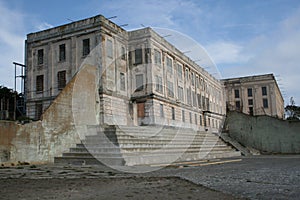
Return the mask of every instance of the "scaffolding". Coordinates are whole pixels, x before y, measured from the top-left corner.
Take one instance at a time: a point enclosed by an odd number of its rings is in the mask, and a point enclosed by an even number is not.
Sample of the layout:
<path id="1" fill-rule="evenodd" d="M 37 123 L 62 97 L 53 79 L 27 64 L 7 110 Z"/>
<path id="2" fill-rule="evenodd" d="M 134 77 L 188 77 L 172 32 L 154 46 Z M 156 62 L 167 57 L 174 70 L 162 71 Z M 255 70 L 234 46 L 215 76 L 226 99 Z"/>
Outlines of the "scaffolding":
<path id="1" fill-rule="evenodd" d="M 16 114 L 17 112 L 24 116 L 26 115 L 26 100 L 25 85 L 26 71 L 26 67 L 24 64 L 16 63 L 18 62 L 13 62 L 13 63 L 15 67 L 15 79 L 14 83 L 15 99 L 15 104 L 14 109 L 15 107 L 14 116 L 14 120 L 16 120 Z M 20 91 L 19 98 L 17 98 L 17 79 L 21 79 L 20 84 Z"/>

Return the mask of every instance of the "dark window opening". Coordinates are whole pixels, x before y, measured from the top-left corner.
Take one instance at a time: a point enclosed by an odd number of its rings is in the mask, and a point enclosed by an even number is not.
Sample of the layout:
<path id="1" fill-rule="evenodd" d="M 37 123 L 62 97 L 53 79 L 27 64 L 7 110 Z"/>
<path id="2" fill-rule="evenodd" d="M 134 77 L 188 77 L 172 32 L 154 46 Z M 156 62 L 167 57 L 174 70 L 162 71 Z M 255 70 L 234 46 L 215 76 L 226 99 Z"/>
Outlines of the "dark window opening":
<path id="1" fill-rule="evenodd" d="M 136 49 L 135 52 L 135 65 L 142 64 L 142 49 Z"/>
<path id="2" fill-rule="evenodd" d="M 37 62 L 39 62 L 36 64 L 40 65 L 44 63 L 44 51 L 45 50 L 42 49 L 38 50 L 38 58 Z"/>
<path id="3" fill-rule="evenodd" d="M 42 75 L 40 75 L 36 77 L 36 92 L 38 93 L 43 92 L 44 86 L 43 88 L 44 84 L 44 76 Z"/>
<path id="4" fill-rule="evenodd" d="M 253 88 L 248 88 L 248 97 L 252 97 L 253 96 L 252 89 Z"/>
<path id="5" fill-rule="evenodd" d="M 235 98 L 240 98 L 239 90 L 237 89 L 233 92 L 235 92 Z"/>
<path id="6" fill-rule="evenodd" d="M 264 108 L 268 108 L 268 99 L 263 99 L 263 106 Z"/>
<path id="7" fill-rule="evenodd" d="M 175 120 L 175 108 L 173 107 L 171 108 L 172 114 L 172 120 Z"/>
<path id="8" fill-rule="evenodd" d="M 253 99 L 249 99 L 248 101 L 248 105 L 253 105 Z"/>
<path id="9" fill-rule="evenodd" d="M 90 52 L 90 39 L 85 39 L 82 41 L 83 46 L 82 53 L 83 51 L 82 55 L 84 56 L 87 56 Z"/>
<path id="10" fill-rule="evenodd" d="M 120 90 L 125 91 L 125 86 L 126 88 L 125 83 L 125 74 L 124 73 L 120 73 Z"/>
<path id="11" fill-rule="evenodd" d="M 151 63 L 151 49 L 150 48 L 146 48 L 145 51 L 144 56 L 145 54 L 145 63 Z"/>
<path id="12" fill-rule="evenodd" d="M 66 59 L 66 49 L 65 44 L 61 44 L 60 46 L 59 44 L 59 61 L 65 61 Z"/>
<path id="13" fill-rule="evenodd" d="M 59 90 L 63 89 L 66 85 L 66 71 L 61 71 L 57 73 L 58 87 Z"/>
<path id="14" fill-rule="evenodd" d="M 241 106 L 240 101 L 236 101 L 235 104 L 237 110 L 240 110 L 241 108 Z"/>
<path id="15" fill-rule="evenodd" d="M 164 118 L 164 109 L 163 104 L 160 104 L 160 117 L 163 118 Z"/>
<path id="16" fill-rule="evenodd" d="M 267 88 L 266 87 L 262 87 L 262 94 L 263 96 L 267 95 Z"/>
<path id="17" fill-rule="evenodd" d="M 39 120 L 40 119 L 43 112 L 43 103 L 41 102 L 37 102 L 35 106 L 35 116 L 36 120 Z"/>

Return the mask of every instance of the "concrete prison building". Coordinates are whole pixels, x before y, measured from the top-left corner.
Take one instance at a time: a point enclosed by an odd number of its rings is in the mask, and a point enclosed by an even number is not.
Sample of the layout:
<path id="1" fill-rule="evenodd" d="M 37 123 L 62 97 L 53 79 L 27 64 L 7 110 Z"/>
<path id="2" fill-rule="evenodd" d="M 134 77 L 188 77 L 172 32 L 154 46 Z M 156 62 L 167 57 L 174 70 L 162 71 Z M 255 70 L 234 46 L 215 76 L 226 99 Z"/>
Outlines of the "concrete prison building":
<path id="1" fill-rule="evenodd" d="M 192 127 L 202 130 L 209 128 L 217 130 L 222 121 L 226 111 L 222 83 L 211 75 L 150 28 L 145 28 L 129 32 L 100 15 L 94 17 L 70 23 L 65 25 L 34 33 L 28 34 L 26 42 L 26 60 L 27 72 L 26 81 L 27 113 L 28 117 L 38 120 L 44 111 L 64 88 L 76 73 L 84 59 L 88 59 L 91 51 L 100 45 L 98 64 L 101 85 L 99 89 L 100 105 L 100 124 L 112 124 L 116 122 L 121 125 L 160 125 Z M 270 108 L 267 112 L 272 112 L 272 115 L 282 112 Z M 275 90 L 274 86 L 266 85 L 269 92 Z M 273 106 L 270 95 L 268 97 L 269 105 Z M 254 113 L 259 112 L 254 109 Z"/>
<path id="2" fill-rule="evenodd" d="M 266 74 L 264 75 L 250 76 L 244 77 L 225 79 L 223 81 L 225 88 L 227 99 L 227 108 L 230 110 L 237 110 L 247 114 L 254 115 L 267 115 L 280 118 L 284 118 L 284 101 L 281 93 L 275 78 L 273 74 Z"/>

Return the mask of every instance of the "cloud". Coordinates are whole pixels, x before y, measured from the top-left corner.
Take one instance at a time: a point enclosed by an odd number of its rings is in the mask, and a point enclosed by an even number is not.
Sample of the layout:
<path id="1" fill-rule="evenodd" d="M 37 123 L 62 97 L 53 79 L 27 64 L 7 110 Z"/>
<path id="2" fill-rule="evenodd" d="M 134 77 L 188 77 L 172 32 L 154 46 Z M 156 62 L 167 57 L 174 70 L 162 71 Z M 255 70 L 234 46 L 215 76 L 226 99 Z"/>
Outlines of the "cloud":
<path id="1" fill-rule="evenodd" d="M 1 50 L 0 58 L 1 62 L 0 63 L 0 68 L 1 80 L 0 85 L 4 85 L 12 88 L 14 80 L 14 72 L 13 63 L 14 61 L 21 62 L 23 61 L 23 53 L 18 54 L 15 52 L 23 52 L 25 35 L 24 32 L 24 15 L 19 11 L 14 10 L 7 7 L 4 3 L 0 1 L 0 10 L 1 14 L 0 23 L 1 28 L 0 31 L 0 52 Z"/>
<path id="2" fill-rule="evenodd" d="M 39 30 L 40 31 L 48 29 L 55 27 L 54 26 L 46 22 L 44 22 L 40 24 L 37 26 L 38 31 Z"/>
<path id="3" fill-rule="evenodd" d="M 209 53 L 213 59 L 216 64 L 220 64 L 237 63 L 244 63 L 251 58 L 250 57 L 249 55 L 244 55 L 243 52 L 244 47 L 241 45 L 237 44 L 233 42 L 220 41 L 218 42 L 212 43 L 206 46 L 206 48 Z"/>
<path id="4" fill-rule="evenodd" d="M 300 69 L 299 65 L 300 61 L 300 20 L 299 22 L 300 14 L 300 10 L 299 10 L 282 21 L 278 24 L 276 31 L 263 35 L 256 36 L 256 37 L 246 43 L 243 51 L 238 51 L 240 48 L 232 48 L 239 52 L 251 52 L 253 55 L 241 66 L 238 62 L 234 62 L 237 58 L 234 52 L 231 59 L 231 66 L 223 70 L 225 77 L 241 76 L 254 74 L 273 73 L 280 79 L 279 83 L 282 84 L 281 89 L 286 93 L 285 100 L 287 104 L 289 99 L 292 95 L 298 104 L 300 104 L 300 90 L 299 86 L 300 82 L 299 73 L 300 75 Z M 226 60 L 222 60 L 224 65 Z M 243 54 L 239 56 L 243 56 Z"/>

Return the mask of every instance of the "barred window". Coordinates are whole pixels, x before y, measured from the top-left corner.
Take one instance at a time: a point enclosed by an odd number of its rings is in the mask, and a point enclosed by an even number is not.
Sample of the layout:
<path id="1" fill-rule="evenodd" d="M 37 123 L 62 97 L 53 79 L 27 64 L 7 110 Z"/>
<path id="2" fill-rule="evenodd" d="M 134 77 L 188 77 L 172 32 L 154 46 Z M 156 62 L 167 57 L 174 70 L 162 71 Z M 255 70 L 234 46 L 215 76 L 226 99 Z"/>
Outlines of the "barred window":
<path id="1" fill-rule="evenodd" d="M 82 43 L 83 47 L 82 45 L 83 50 L 82 48 L 82 54 L 83 56 L 87 56 L 90 52 L 90 39 L 84 39 L 83 41 L 82 39 Z"/>
<path id="2" fill-rule="evenodd" d="M 66 49 L 65 44 L 61 44 L 60 46 L 59 44 L 59 61 L 65 61 L 66 59 Z"/>
<path id="3" fill-rule="evenodd" d="M 135 65 L 142 64 L 142 49 L 136 49 L 135 52 Z"/>
<path id="4" fill-rule="evenodd" d="M 178 77 L 181 81 L 182 79 L 182 65 L 181 64 L 177 64 L 177 71 Z"/>
<path id="5" fill-rule="evenodd" d="M 174 97 L 173 83 L 169 81 L 167 83 L 167 92 L 168 96 L 173 97 Z"/>
<path id="6" fill-rule="evenodd" d="M 155 64 L 159 65 L 160 67 L 161 65 L 161 52 L 155 49 L 154 52 L 154 60 Z"/>
<path id="7" fill-rule="evenodd" d="M 143 74 L 139 74 L 137 75 L 136 76 L 136 91 L 140 91 L 144 89 L 144 85 Z"/>
<path id="8" fill-rule="evenodd" d="M 38 75 L 36 78 L 36 92 L 38 93 L 43 92 L 44 86 L 44 75 Z"/>
<path id="9" fill-rule="evenodd" d="M 63 89 L 66 85 L 66 71 L 64 70 L 65 71 L 61 71 L 57 73 L 58 88 L 59 90 Z"/>
<path id="10" fill-rule="evenodd" d="M 160 92 L 161 94 L 163 92 L 162 77 L 158 76 L 157 74 L 156 76 L 156 91 Z"/>
<path id="11" fill-rule="evenodd" d="M 172 59 L 170 57 L 166 57 L 167 72 L 170 74 L 173 74 Z"/>
<path id="12" fill-rule="evenodd" d="M 44 50 L 43 49 L 39 49 L 38 52 L 38 57 L 37 61 L 38 63 L 36 64 L 40 65 L 44 63 Z"/>

